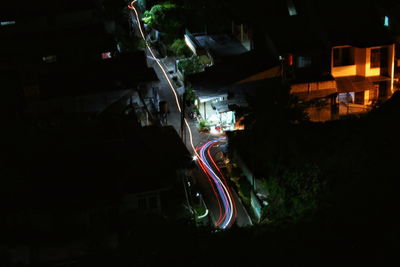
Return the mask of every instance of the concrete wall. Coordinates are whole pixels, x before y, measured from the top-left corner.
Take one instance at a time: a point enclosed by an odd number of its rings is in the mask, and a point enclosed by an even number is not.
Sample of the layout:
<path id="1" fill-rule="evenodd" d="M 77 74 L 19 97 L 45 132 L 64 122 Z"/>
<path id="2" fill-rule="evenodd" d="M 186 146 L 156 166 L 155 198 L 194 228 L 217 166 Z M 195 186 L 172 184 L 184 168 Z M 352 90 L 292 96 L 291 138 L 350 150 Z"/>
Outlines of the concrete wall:
<path id="1" fill-rule="evenodd" d="M 355 55 L 356 71 L 356 75 L 365 76 L 366 76 L 366 65 L 367 61 L 366 52 L 367 54 L 366 48 L 355 48 Z"/>
<path id="2" fill-rule="evenodd" d="M 334 48 L 340 48 L 351 47 L 349 46 L 336 46 L 331 49 L 331 73 L 333 77 L 337 77 L 350 76 L 356 75 L 357 71 L 356 64 L 352 65 L 340 66 L 334 67 L 333 65 L 334 61 L 333 52 Z M 360 60 L 361 60 L 361 56 L 359 50 L 357 53 L 356 50 L 357 50 L 356 48 L 354 52 L 355 60 L 355 64 L 357 59 Z"/>

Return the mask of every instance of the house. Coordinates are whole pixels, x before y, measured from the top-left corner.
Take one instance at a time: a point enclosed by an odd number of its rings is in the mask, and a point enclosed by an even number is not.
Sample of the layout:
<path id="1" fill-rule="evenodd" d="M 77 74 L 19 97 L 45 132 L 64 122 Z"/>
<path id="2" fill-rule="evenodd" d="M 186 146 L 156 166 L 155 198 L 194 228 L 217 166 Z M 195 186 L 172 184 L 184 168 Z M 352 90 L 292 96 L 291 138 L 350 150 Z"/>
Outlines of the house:
<path id="1" fill-rule="evenodd" d="M 198 73 L 188 76 L 188 87 L 193 89 L 197 97 L 196 105 L 203 119 L 213 126 L 221 126 L 228 130 L 234 129 L 236 120 L 235 111 L 230 107 L 247 106 L 246 95 L 245 91 L 250 92 L 252 87 L 259 85 L 256 82 L 266 78 L 279 76 L 281 72 L 281 68 L 279 62 L 265 55 L 257 53 L 253 50 L 242 54 L 226 57 L 219 63 L 207 68 L 204 72 Z"/>
<path id="2" fill-rule="evenodd" d="M 332 48 L 332 67 L 331 71 L 336 80 L 339 106 L 339 115 L 355 113 L 366 111 L 378 102 L 382 102 L 388 99 L 394 93 L 394 75 L 395 53 L 395 43 L 392 44 L 368 47 L 340 46 L 336 46 Z"/>
<path id="3" fill-rule="evenodd" d="M 263 49 L 276 58 L 280 58 L 282 62 L 282 77 L 291 87 L 291 93 L 299 98 L 299 101 L 307 103 L 307 108 L 311 121 L 325 121 L 335 119 L 341 116 L 366 112 L 377 103 L 384 101 L 395 91 L 395 43 L 385 24 L 385 16 L 375 10 L 375 6 L 368 1 L 362 4 L 350 2 L 342 5 L 336 5 L 328 10 L 322 4 L 311 1 L 305 1 L 293 0 L 276 6 L 277 10 L 273 16 L 267 18 L 267 25 L 273 25 L 273 21 L 279 20 L 281 27 L 272 27 L 266 26 L 263 30 L 257 29 L 254 44 L 256 49 Z M 341 12 L 341 17 L 336 15 Z"/>

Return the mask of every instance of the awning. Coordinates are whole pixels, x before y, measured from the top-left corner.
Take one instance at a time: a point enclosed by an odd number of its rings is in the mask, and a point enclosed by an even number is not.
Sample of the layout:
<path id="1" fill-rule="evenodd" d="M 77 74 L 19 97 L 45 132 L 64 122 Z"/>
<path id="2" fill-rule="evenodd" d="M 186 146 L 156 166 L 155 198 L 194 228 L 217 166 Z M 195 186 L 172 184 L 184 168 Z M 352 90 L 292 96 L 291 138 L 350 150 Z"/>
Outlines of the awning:
<path id="1" fill-rule="evenodd" d="M 359 92 L 376 89 L 374 84 L 375 82 L 386 81 L 390 80 L 390 78 L 389 77 L 381 76 L 363 77 L 365 76 L 347 76 L 345 77 L 341 77 L 335 78 L 337 85 L 338 93 L 349 92 Z"/>
<path id="2" fill-rule="evenodd" d="M 230 110 L 228 104 L 228 102 L 226 101 L 223 101 L 215 103 L 212 105 L 215 107 L 218 112 L 218 113 L 222 113 L 229 112 Z"/>

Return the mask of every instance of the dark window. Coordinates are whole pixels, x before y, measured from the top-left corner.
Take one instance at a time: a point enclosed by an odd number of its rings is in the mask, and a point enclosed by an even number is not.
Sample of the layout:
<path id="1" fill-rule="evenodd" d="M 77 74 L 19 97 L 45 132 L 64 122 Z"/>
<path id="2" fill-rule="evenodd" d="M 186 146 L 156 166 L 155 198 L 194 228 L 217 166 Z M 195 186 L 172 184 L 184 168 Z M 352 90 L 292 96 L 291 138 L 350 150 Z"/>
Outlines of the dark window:
<path id="1" fill-rule="evenodd" d="M 396 44 L 395 48 L 396 52 L 395 55 L 396 53 L 396 58 L 399 59 L 400 59 L 400 43 L 399 43 L 397 44 Z"/>
<path id="2" fill-rule="evenodd" d="M 149 200 L 149 205 L 151 209 L 155 209 L 158 208 L 157 197 L 153 196 L 155 197 L 150 197 Z"/>
<path id="3" fill-rule="evenodd" d="M 138 208 L 141 209 L 147 209 L 147 202 L 145 198 L 139 198 L 138 201 Z"/>
<path id="4" fill-rule="evenodd" d="M 364 91 L 360 92 L 355 92 L 355 99 L 354 103 L 357 104 L 364 105 L 365 99 L 365 95 Z"/>
<path id="5" fill-rule="evenodd" d="M 380 67 L 380 49 L 372 49 L 371 51 L 370 64 L 370 68 L 376 68 Z"/>
<path id="6" fill-rule="evenodd" d="M 388 95 L 388 87 L 387 85 L 389 84 L 385 81 L 381 82 L 379 82 L 379 91 L 378 95 L 379 99 L 386 98 Z"/>
<path id="7" fill-rule="evenodd" d="M 341 48 L 334 48 L 333 51 L 333 67 L 340 66 L 354 65 L 354 48 L 352 47 L 345 47 Z"/>

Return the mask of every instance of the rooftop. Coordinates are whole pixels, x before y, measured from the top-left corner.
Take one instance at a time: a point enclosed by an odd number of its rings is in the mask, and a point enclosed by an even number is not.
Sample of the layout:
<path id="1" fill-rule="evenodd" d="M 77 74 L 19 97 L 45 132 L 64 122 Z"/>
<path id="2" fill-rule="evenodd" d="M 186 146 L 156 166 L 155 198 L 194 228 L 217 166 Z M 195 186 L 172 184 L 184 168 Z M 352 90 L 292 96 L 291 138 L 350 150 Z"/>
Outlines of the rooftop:
<path id="1" fill-rule="evenodd" d="M 227 34 L 217 34 L 213 35 L 213 34 L 209 35 L 205 34 L 193 34 L 194 37 L 199 45 L 211 52 L 211 55 L 217 59 L 229 56 L 244 54 L 247 50 L 239 41 L 232 36 Z"/>

